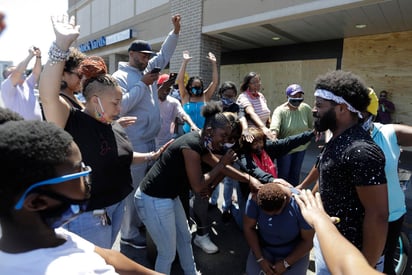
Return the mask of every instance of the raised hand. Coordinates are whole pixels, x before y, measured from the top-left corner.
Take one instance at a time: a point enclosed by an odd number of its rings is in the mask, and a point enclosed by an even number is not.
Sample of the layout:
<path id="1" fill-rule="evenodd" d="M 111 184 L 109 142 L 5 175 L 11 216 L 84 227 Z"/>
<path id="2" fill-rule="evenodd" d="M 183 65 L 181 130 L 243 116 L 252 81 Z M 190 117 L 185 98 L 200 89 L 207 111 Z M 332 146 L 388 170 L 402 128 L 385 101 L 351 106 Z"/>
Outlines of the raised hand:
<path id="1" fill-rule="evenodd" d="M 207 58 L 212 62 L 216 63 L 216 59 L 215 55 L 211 52 L 209 52 Z"/>
<path id="2" fill-rule="evenodd" d="M 67 50 L 74 41 L 78 38 L 80 29 L 80 25 L 75 25 L 75 17 L 73 16 L 69 18 L 67 14 L 55 17 L 53 15 L 52 20 L 53 27 L 56 37 L 56 43 L 58 47 L 62 50 Z"/>
<path id="3" fill-rule="evenodd" d="M 174 26 L 174 32 L 175 34 L 179 34 L 181 26 L 180 24 L 181 18 L 182 17 L 178 14 L 177 14 L 172 17 L 172 22 Z"/>
<path id="4" fill-rule="evenodd" d="M 183 57 L 184 61 L 188 62 L 188 60 L 189 62 L 192 58 L 189 53 L 190 52 L 186 50 L 184 51 L 183 52 Z"/>

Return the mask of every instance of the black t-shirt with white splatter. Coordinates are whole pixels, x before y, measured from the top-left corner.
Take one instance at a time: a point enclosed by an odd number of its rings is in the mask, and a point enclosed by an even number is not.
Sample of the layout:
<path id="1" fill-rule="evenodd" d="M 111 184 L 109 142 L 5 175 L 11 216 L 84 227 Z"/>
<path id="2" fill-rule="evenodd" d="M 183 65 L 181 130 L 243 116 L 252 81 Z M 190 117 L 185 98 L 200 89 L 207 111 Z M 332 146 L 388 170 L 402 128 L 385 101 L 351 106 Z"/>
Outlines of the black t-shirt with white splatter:
<path id="1" fill-rule="evenodd" d="M 386 178 L 384 170 L 385 160 L 383 153 L 379 147 L 375 144 L 367 132 L 358 125 L 348 129 L 336 138 L 331 140 L 325 147 L 319 158 L 318 168 L 320 173 L 319 184 L 319 189 L 326 212 L 331 216 L 337 216 L 342 220 L 337 226 L 338 230 L 351 242 L 360 249 L 362 248 L 362 230 L 364 215 L 364 208 L 361 203 L 356 191 L 356 187 L 373 185 L 386 184 Z"/>

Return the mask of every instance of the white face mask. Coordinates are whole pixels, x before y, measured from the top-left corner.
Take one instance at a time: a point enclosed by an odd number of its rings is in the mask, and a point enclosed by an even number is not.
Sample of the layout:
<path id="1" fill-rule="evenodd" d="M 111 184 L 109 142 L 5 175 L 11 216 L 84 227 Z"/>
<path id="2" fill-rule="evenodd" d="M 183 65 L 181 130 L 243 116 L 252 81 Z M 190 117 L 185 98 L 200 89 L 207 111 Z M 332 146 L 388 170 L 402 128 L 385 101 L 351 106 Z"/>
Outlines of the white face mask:
<path id="1" fill-rule="evenodd" d="M 109 124 L 110 122 L 111 121 L 107 121 L 105 117 L 104 118 L 105 113 L 104 109 L 102 105 L 99 97 L 97 97 L 97 101 L 101 110 L 101 112 L 98 111 L 96 107 L 95 112 L 95 118 L 100 121 L 104 123 L 105 123 Z"/>
<path id="2" fill-rule="evenodd" d="M 224 143 L 224 145 L 223 145 L 225 149 L 229 149 L 233 147 L 235 144 L 235 142 L 231 143 Z"/>

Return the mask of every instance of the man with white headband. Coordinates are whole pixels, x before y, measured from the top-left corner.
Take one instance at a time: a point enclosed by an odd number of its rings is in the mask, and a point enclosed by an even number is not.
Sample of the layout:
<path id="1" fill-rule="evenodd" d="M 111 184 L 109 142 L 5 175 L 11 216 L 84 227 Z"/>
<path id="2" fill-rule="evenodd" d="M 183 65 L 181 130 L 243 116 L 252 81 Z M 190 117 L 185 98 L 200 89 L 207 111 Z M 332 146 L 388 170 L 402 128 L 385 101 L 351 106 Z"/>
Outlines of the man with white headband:
<path id="1" fill-rule="evenodd" d="M 313 110 L 315 129 L 320 132 L 330 130 L 334 136 L 325 146 L 319 157 L 317 166 L 319 174 L 319 190 L 326 212 L 331 216 L 339 217 L 341 221 L 337 226 L 339 231 L 362 252 L 371 266 L 377 265 L 385 244 L 388 222 L 388 202 L 385 171 L 384 173 L 385 158 L 382 151 L 373 141 L 368 133 L 361 127 L 360 120 L 370 101 L 367 89 L 360 78 L 350 72 L 338 71 L 333 71 L 317 78 L 315 82 L 315 104 Z M 314 242 L 317 274 L 330 274 L 322 256 L 316 236 Z"/>

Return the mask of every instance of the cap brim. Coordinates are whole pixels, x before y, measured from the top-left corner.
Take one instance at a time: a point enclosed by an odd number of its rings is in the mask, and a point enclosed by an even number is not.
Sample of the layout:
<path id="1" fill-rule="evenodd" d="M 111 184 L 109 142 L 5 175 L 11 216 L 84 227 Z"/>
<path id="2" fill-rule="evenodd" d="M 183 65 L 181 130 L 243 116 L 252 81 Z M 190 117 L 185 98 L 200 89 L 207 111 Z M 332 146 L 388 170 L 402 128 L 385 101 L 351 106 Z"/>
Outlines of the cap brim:
<path id="1" fill-rule="evenodd" d="M 291 95 L 295 95 L 299 93 L 305 94 L 304 93 L 303 91 L 295 91 L 289 94 Z"/>
<path id="2" fill-rule="evenodd" d="M 153 55 L 156 55 L 157 53 L 152 51 L 144 50 L 145 51 L 140 51 L 138 52 L 151 54 Z"/>

